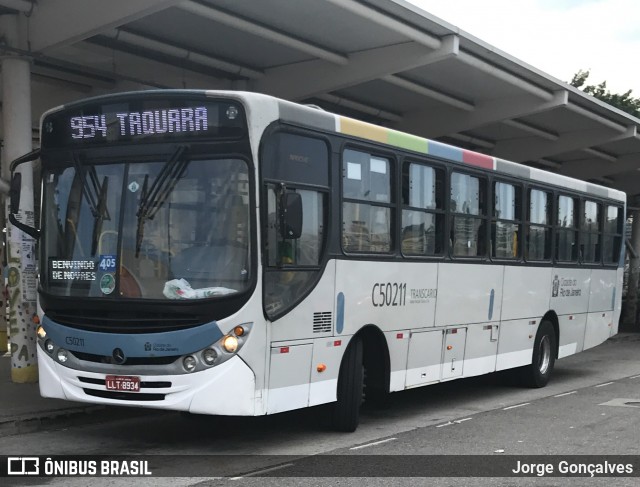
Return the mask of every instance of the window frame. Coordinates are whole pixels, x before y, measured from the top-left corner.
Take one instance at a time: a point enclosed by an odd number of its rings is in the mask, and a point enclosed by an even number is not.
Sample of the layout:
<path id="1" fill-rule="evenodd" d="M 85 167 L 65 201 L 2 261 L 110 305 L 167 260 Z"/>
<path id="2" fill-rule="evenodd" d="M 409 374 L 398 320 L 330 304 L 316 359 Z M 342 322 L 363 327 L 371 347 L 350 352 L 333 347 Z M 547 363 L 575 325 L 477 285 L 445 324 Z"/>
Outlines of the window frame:
<path id="1" fill-rule="evenodd" d="M 448 181 L 447 167 L 430 161 L 426 161 L 411 157 L 405 157 L 400 164 L 400 191 L 398 201 L 399 216 L 398 225 L 398 249 L 401 256 L 406 259 L 441 259 L 447 255 L 448 251 L 446 240 L 447 216 L 447 189 L 449 188 Z M 402 236 L 404 211 L 412 211 L 442 217 L 441 227 L 442 232 L 439 236 L 436 232 L 436 247 L 439 243 L 441 251 L 431 254 L 409 254 L 404 252 L 402 247 L 403 243 Z M 404 185 L 405 167 L 409 172 L 412 165 L 416 165 L 433 169 L 437 179 L 438 172 L 442 175 L 441 202 L 441 208 L 430 209 L 405 205 L 403 200 L 405 187 Z M 410 192 L 412 188 L 408 187 L 406 191 Z"/>
<path id="2" fill-rule="evenodd" d="M 490 219 L 490 212 L 488 206 L 490 198 L 490 185 L 491 175 L 484 172 L 474 170 L 463 166 L 451 165 L 448 172 L 447 176 L 445 195 L 446 220 L 445 225 L 445 237 L 447 249 L 445 254 L 453 261 L 462 261 L 466 260 L 475 261 L 481 261 L 489 259 L 488 247 L 489 241 L 489 234 L 488 230 Z M 453 177 L 454 173 L 475 178 L 479 180 L 479 191 L 484 190 L 484 211 L 477 215 L 454 212 L 451 209 L 451 193 Z M 483 238 L 478 240 L 484 247 L 482 255 L 468 256 L 470 255 L 454 255 L 454 227 L 453 223 L 456 216 L 464 216 L 478 220 L 485 226 Z M 479 194 L 479 206 L 481 206 L 482 198 Z"/>
<path id="3" fill-rule="evenodd" d="M 518 262 L 524 260 L 523 241 L 524 241 L 523 232 L 525 224 L 524 216 L 525 198 L 525 188 L 523 184 L 512 180 L 500 177 L 495 177 L 490 182 L 490 187 L 491 191 L 490 195 L 491 205 L 490 215 L 489 232 L 490 247 L 489 258 L 493 261 Z M 517 225 L 517 237 L 516 242 L 518 251 L 516 256 L 510 257 L 493 257 L 493 251 L 494 243 L 492 238 L 493 234 L 493 227 L 499 222 L 509 223 Z M 514 187 L 516 191 L 516 199 L 519 191 L 519 209 L 517 206 L 517 199 L 515 212 L 516 219 L 512 220 L 510 219 L 500 218 L 495 215 L 496 210 L 495 206 L 496 202 L 495 197 L 496 193 L 495 188 L 495 184 L 505 184 Z"/>
<path id="4" fill-rule="evenodd" d="M 554 240 L 553 254 L 554 262 L 565 265 L 578 266 L 582 264 L 582 258 L 580 254 L 580 214 L 581 208 L 580 201 L 580 197 L 570 193 L 564 192 L 556 192 L 554 199 L 555 211 L 553 216 Z M 573 232 L 575 235 L 575 258 L 571 260 L 563 260 L 559 258 L 559 236 L 562 231 L 568 233 Z M 560 197 L 570 198 L 573 202 L 573 226 L 563 227 L 559 225 Z"/>
<path id="5" fill-rule="evenodd" d="M 617 202 L 604 201 L 602 215 L 603 220 L 602 249 L 602 261 L 604 266 L 609 267 L 619 267 L 620 252 L 622 252 L 622 248 L 624 244 L 624 237 L 626 221 L 624 205 Z M 607 236 L 614 238 L 614 243 L 616 238 L 620 238 L 620 246 L 618 249 L 618 256 L 616 261 L 609 261 L 605 260 L 604 243 Z M 604 210 L 610 207 L 618 208 L 618 228 L 616 229 L 616 233 L 607 232 L 606 219 L 607 212 Z"/>
<path id="6" fill-rule="evenodd" d="M 580 262 L 585 266 L 601 266 L 603 261 L 603 251 L 602 247 L 603 243 L 603 201 L 589 197 L 581 198 L 580 206 L 579 225 L 579 246 Z M 596 235 L 599 257 L 594 261 L 585 261 L 584 243 L 585 235 Z M 592 203 L 596 204 L 598 210 L 597 221 L 597 230 L 593 231 L 587 230 L 584 225 L 586 216 L 585 212 L 587 203 Z"/>
<path id="7" fill-rule="evenodd" d="M 554 248 L 555 238 L 554 226 L 555 196 L 554 190 L 547 187 L 534 185 L 525 185 L 525 193 L 526 197 L 523 202 L 524 214 L 524 223 L 523 240 L 524 244 L 523 261 L 528 264 L 546 264 L 555 262 Z M 527 237 L 530 233 L 531 227 L 543 228 L 549 234 L 549 247 L 550 253 L 548 258 L 538 259 L 531 259 L 529 256 L 529 249 Z M 544 224 L 538 223 L 532 223 L 531 218 L 531 191 L 538 191 L 546 194 L 548 211 L 547 217 L 548 223 Z"/>
<path id="8" fill-rule="evenodd" d="M 316 287 L 330 258 L 331 248 L 331 243 L 334 238 L 331 220 L 333 212 L 333 179 L 334 167 L 333 140 L 322 133 L 282 123 L 278 123 L 268 128 L 261 138 L 260 146 L 258 187 L 259 191 L 258 201 L 260 201 L 258 230 L 260 237 L 260 260 L 262 267 L 262 279 L 261 306 L 264 317 L 270 322 L 275 322 L 294 310 Z M 268 187 L 277 186 L 284 183 L 285 189 L 305 190 L 318 192 L 323 194 L 324 231 L 322 239 L 318 265 L 298 265 L 288 264 L 277 266 L 270 265 L 265 247 L 268 241 Z M 264 176 L 264 168 L 265 146 L 277 133 L 284 133 L 321 141 L 327 146 L 327 185 L 284 181 Z M 270 316 L 266 308 L 265 291 L 264 287 L 267 274 L 284 272 L 305 272 L 314 274 L 307 284 L 307 288 L 293 301 L 281 310 Z"/>
<path id="9" fill-rule="evenodd" d="M 346 142 L 339 147 L 339 168 L 338 175 L 339 181 L 338 200 L 339 212 L 338 231 L 339 247 L 343 255 L 356 257 L 361 256 L 384 256 L 391 257 L 397 254 L 397 227 L 398 189 L 397 172 L 400 156 L 398 152 L 385 151 L 376 147 Z M 390 223 L 389 232 L 389 251 L 355 250 L 346 250 L 344 243 L 344 203 L 367 205 L 368 207 L 389 208 Z M 380 202 L 348 197 L 344 197 L 344 184 L 346 167 L 345 162 L 345 151 L 352 151 L 366 154 L 370 157 L 376 157 L 387 160 L 389 164 L 389 202 Z"/>

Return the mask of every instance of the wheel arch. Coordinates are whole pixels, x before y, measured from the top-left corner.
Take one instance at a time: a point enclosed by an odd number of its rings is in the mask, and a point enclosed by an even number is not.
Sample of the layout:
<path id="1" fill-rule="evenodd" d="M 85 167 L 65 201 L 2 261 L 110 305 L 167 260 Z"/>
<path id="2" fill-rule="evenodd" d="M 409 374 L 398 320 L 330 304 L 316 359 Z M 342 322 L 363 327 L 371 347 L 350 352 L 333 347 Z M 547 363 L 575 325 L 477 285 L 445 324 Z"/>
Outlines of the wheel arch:
<path id="1" fill-rule="evenodd" d="M 559 320 L 557 315 L 554 310 L 550 310 L 543 316 L 542 321 L 547 321 L 551 323 L 553 327 L 555 332 L 556 342 L 556 358 L 558 355 L 560 340 L 560 335 Z"/>
<path id="2" fill-rule="evenodd" d="M 363 361 L 368 377 L 369 383 L 382 392 L 388 393 L 390 385 L 390 357 L 388 345 L 384 334 L 377 325 L 369 324 L 360 329 L 352 338 L 351 341 L 357 338 L 361 338 L 363 345 Z"/>

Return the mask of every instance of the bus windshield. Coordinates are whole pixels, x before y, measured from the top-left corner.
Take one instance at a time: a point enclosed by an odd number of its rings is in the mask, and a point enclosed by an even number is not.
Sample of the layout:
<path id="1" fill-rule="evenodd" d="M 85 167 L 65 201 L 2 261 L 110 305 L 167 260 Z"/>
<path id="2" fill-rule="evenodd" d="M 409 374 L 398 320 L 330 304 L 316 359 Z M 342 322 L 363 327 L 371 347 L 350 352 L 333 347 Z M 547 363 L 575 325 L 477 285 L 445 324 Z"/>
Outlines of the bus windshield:
<path id="1" fill-rule="evenodd" d="M 74 157 L 68 164 L 48 169 L 45 160 L 43 174 L 43 262 L 41 280 L 44 293 L 75 297 L 194 300 L 234 294 L 246 290 L 250 282 L 249 227 L 249 180 L 247 163 L 239 159 L 190 159 L 182 146 L 166 159 L 150 162 L 125 161 L 113 164 L 92 164 Z"/>

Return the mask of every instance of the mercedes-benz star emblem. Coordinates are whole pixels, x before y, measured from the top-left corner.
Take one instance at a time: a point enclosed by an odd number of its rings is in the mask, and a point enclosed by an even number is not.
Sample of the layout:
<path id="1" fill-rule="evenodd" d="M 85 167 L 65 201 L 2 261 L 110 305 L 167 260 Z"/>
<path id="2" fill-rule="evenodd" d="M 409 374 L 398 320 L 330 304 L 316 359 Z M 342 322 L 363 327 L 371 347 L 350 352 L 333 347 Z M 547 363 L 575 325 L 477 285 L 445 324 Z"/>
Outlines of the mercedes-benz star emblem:
<path id="1" fill-rule="evenodd" d="M 116 347 L 113 351 L 112 356 L 114 360 L 117 364 L 122 364 L 126 361 L 126 357 L 122 349 Z"/>

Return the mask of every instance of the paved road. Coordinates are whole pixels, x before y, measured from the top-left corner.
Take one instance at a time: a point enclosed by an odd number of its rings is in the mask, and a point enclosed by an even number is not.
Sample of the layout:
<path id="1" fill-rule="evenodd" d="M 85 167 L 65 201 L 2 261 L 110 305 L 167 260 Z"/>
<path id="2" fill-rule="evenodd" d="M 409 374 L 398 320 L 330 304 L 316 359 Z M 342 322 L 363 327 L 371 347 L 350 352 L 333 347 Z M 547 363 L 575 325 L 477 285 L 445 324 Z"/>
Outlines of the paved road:
<path id="1" fill-rule="evenodd" d="M 553 381 L 544 390 L 521 389 L 510 384 L 499 374 L 447 383 L 394 394 L 389 409 L 364 411 L 360 428 L 354 434 L 340 434 L 328 430 L 326 410 L 321 407 L 261 418 L 184 417 L 174 413 L 150 412 L 147 416 L 124 419 L 107 423 L 72 426 L 62 430 L 51 430 L 0 439 L 0 454 L 45 455 L 59 454 L 196 455 L 254 455 L 249 457 L 229 457 L 221 471 L 243 477 L 235 479 L 206 477 L 137 479 L 91 479 L 91 486 L 139 485 L 144 486 L 273 485 L 300 485 L 300 478 L 274 478 L 252 477 L 250 473 L 277 465 L 272 474 L 291 475 L 304 464 L 304 455 L 332 455 L 318 468 L 326 475 L 359 465 L 369 469 L 382 468 L 389 455 L 491 455 L 484 462 L 500 462 L 505 455 L 639 455 L 640 419 L 640 334 L 615 337 L 597 348 L 557 362 Z M 438 478 L 427 481 L 432 485 L 534 485 L 575 485 L 584 483 L 585 479 L 471 479 Z M 410 478 L 362 479 L 354 478 L 325 478 L 304 479 L 308 485 L 417 485 L 425 483 L 424 479 Z M 185 458 L 151 462 L 155 473 L 165 473 L 177 468 L 186 475 L 198 474 L 198 469 L 213 460 L 204 458 Z M 85 486 L 88 478 L 19 480 L 16 485 Z M 639 478 L 589 479 L 589 485 L 639 485 Z M 255 455 L 291 455 L 285 458 L 261 457 Z M 382 455 L 377 462 L 368 455 Z M 386 474 L 396 475 L 393 466 Z M 355 455 L 367 455 L 350 460 Z"/>

